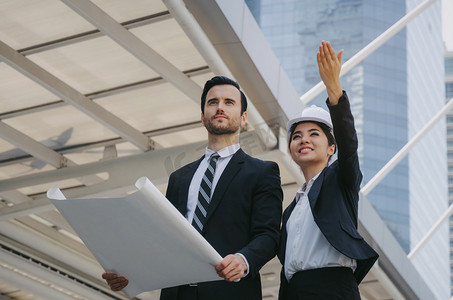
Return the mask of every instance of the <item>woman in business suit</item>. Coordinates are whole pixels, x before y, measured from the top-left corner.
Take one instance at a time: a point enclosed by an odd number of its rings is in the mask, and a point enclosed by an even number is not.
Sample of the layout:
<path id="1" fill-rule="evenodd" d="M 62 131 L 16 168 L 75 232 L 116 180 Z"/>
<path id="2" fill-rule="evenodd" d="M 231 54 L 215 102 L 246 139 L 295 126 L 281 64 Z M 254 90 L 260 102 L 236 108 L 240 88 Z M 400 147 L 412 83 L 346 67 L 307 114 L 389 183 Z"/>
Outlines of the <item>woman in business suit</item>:
<path id="1" fill-rule="evenodd" d="M 304 110 L 301 116 L 288 122 L 289 149 L 293 160 L 300 166 L 306 182 L 298 191 L 294 200 L 284 212 L 281 236 L 281 242 L 278 256 L 283 266 L 279 296 L 280 300 L 314 299 L 319 300 L 326 299 L 360 299 L 358 285 L 377 259 L 378 255 L 363 239 L 357 231 L 358 205 L 360 184 L 362 179 L 357 152 L 358 144 L 348 98 L 341 86 L 339 78 L 342 50 L 336 55 L 329 42 L 322 41 L 317 57 L 320 76 L 327 88 L 328 98 L 326 102 L 330 113 L 320 107 L 312 106 Z M 338 159 L 329 165 L 331 156 L 338 151 Z"/>

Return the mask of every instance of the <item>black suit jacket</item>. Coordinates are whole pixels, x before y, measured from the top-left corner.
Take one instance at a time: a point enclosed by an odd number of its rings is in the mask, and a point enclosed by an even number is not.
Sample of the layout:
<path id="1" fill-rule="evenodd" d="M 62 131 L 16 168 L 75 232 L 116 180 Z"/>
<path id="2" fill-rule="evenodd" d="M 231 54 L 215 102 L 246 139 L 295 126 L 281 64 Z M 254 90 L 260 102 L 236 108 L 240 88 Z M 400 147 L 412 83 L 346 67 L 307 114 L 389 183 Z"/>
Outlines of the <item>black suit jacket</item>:
<path id="1" fill-rule="evenodd" d="M 261 300 L 261 285 L 259 271 L 264 264 L 275 256 L 278 248 L 283 196 L 280 183 L 279 166 L 274 162 L 262 161 L 245 154 L 240 148 L 232 157 L 222 174 L 215 188 L 207 214 L 207 219 L 203 228 L 202 235 L 219 253 L 223 257 L 229 254 L 240 253 L 245 256 L 249 264 L 249 274 L 238 282 L 216 281 L 203 283 L 199 283 L 197 288 L 200 300 L 223 299 L 251 299 Z M 170 175 L 166 197 L 182 214 L 186 214 L 189 187 L 193 176 L 203 158 L 185 166 Z M 176 300 L 178 287 L 162 289 L 161 300 Z"/>
<path id="2" fill-rule="evenodd" d="M 328 103 L 334 129 L 338 153 L 338 159 L 323 170 L 313 184 L 308 195 L 311 210 L 315 221 L 322 233 L 333 247 L 346 256 L 357 260 L 357 267 L 354 273 L 357 283 L 361 282 L 378 257 L 377 253 L 369 246 L 357 231 L 359 193 L 362 176 L 359 166 L 359 160 L 357 152 L 358 144 L 356 132 L 354 126 L 354 121 L 347 96 L 345 91 L 338 104 L 332 107 Z M 281 234 L 281 240 L 278 255 L 279 259 L 284 267 L 287 238 L 286 224 L 296 204 L 295 198 L 284 212 Z M 280 299 L 285 299 L 285 292 L 287 281 L 282 269 L 280 291 Z"/>

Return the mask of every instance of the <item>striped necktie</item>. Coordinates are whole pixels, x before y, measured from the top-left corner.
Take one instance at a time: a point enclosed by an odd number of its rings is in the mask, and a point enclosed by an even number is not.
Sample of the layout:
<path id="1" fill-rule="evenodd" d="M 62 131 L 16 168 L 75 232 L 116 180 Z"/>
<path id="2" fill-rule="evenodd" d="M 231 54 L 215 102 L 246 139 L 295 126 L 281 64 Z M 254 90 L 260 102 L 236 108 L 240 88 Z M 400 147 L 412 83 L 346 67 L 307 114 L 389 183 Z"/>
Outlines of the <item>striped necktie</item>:
<path id="1" fill-rule="evenodd" d="M 216 153 L 213 153 L 210 158 L 210 161 L 205 173 L 201 182 L 198 198 L 198 201 L 192 223 L 193 226 L 201 233 L 203 229 L 204 224 L 206 220 L 207 213 L 211 198 L 211 190 L 217 161 L 220 156 Z"/>

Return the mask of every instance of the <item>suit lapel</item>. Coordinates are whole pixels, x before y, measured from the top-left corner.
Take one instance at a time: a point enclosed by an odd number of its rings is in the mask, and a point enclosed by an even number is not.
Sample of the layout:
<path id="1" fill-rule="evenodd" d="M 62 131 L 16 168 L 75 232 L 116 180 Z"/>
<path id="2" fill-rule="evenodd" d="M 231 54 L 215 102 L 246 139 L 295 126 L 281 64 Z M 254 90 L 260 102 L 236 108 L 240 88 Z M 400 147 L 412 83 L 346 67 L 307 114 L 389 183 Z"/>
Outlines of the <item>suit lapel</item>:
<path id="1" fill-rule="evenodd" d="M 238 172 L 239 172 L 243 165 L 246 155 L 240 148 L 232 157 L 230 161 L 223 172 L 217 183 L 208 209 L 206 222 L 205 223 L 205 229 L 208 222 L 210 218 L 213 214 L 221 201 L 223 200 L 225 192 L 226 192 L 231 182 Z"/>
<path id="2" fill-rule="evenodd" d="M 314 212 L 314 208 L 316 204 L 318 197 L 319 194 L 321 190 L 324 178 L 325 173 L 327 169 L 328 168 L 324 168 L 324 169 L 318 177 L 314 182 L 309 192 L 308 196 L 312 213 Z"/>
<path id="3" fill-rule="evenodd" d="M 188 165 L 185 169 L 181 175 L 181 180 L 178 193 L 178 202 L 175 206 L 178 210 L 183 216 L 186 216 L 187 211 L 187 207 L 189 188 L 190 184 L 195 173 L 199 165 L 204 158 L 206 156 L 202 156 L 200 159 Z"/>
<path id="4" fill-rule="evenodd" d="M 287 235 L 286 225 L 291 214 L 295 207 L 296 203 L 296 198 L 294 198 L 292 202 L 290 204 L 285 210 L 283 215 L 281 233 L 280 242 L 280 246 L 278 256 L 283 265 L 283 263 L 285 258 L 286 249 Z"/>

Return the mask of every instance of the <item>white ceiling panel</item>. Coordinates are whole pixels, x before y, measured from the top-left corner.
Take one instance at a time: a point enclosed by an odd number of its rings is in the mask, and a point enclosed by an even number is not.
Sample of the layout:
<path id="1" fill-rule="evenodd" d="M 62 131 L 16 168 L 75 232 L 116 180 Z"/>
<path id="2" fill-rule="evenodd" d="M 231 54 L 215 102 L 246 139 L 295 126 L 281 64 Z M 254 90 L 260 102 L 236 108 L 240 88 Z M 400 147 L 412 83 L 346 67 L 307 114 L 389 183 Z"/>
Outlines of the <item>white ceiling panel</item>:
<path id="1" fill-rule="evenodd" d="M 74 44 L 69 45 L 28 56 L 28 58 L 80 92 L 85 94 L 151 78 L 158 77 L 158 75 L 148 67 L 109 38 L 102 35 L 101 37 Z"/>
<path id="2" fill-rule="evenodd" d="M 54 182 L 48 183 L 30 186 L 18 189 L 18 191 L 26 195 L 43 194 L 44 194 L 51 188 L 56 186 L 62 189 L 75 187 L 83 185 L 82 184 L 79 180 L 75 179 L 69 179 L 67 180 L 56 181 Z"/>
<path id="3" fill-rule="evenodd" d="M 59 0 L 15 0 L 13 1 L 0 1 L 0 35 L 0 39 L 15 49 L 22 49 L 35 45 L 63 38 L 84 32 L 97 29 L 82 18 Z M 161 1 L 151 0 L 114 1 L 110 0 L 98 0 L 93 2 L 119 22 L 123 22 L 149 15 L 159 13 L 167 10 Z"/>
<path id="4" fill-rule="evenodd" d="M 95 147 L 87 149 L 83 149 L 73 153 L 69 153 L 65 154 L 67 158 L 79 165 L 104 160 L 104 155 L 105 147 Z M 127 142 L 123 142 L 115 145 L 117 157 L 121 157 L 143 153 L 143 152 L 136 147 L 132 144 Z"/>
<path id="5" fill-rule="evenodd" d="M 141 152 L 135 147 L 132 144 L 128 143 L 120 143 L 116 145 L 117 153 L 118 157 L 122 157 L 132 155 L 140 154 Z"/>
<path id="6" fill-rule="evenodd" d="M 58 100 L 58 98 L 52 93 L 42 87 L 30 79 L 24 76 L 4 63 L 0 63 L 0 114 L 33 106 L 40 105 Z"/>
<path id="7" fill-rule="evenodd" d="M 192 77 L 191 78 L 192 80 L 202 87 L 203 87 L 206 81 L 210 79 L 216 75 L 220 75 L 219 74 L 215 74 L 211 72 L 209 72 L 204 74 Z"/>
<path id="8" fill-rule="evenodd" d="M 155 141 L 164 147 L 172 147 L 179 146 L 196 142 L 202 141 L 207 141 L 207 133 L 205 129 L 201 124 L 200 127 L 193 129 L 180 131 L 175 133 L 158 136 L 154 138 Z M 200 154 L 204 153 L 204 148 L 200 148 Z M 206 147 L 208 143 L 206 142 Z"/>
<path id="9" fill-rule="evenodd" d="M 169 19 L 149 25 L 139 27 L 129 30 L 142 40 L 163 57 L 181 71 L 187 70 L 207 65 L 204 59 L 199 53 L 174 19 Z"/>
<path id="10" fill-rule="evenodd" d="M 20 49 L 57 39 L 76 34 L 81 32 L 96 29 L 90 24 L 70 9 L 59 0 L 15 0 L 13 1 L 0 1 L 0 39 L 7 44 L 16 49 Z"/>
<path id="11" fill-rule="evenodd" d="M 167 10 L 166 6 L 159 0 L 130 0 L 126 1 L 122 0 L 92 0 L 93 3 L 103 10 L 118 22 L 122 23 L 126 21 L 142 17 L 148 15 L 159 13 Z"/>
<path id="12" fill-rule="evenodd" d="M 5 123 L 27 135 L 37 141 L 41 142 L 45 145 L 53 145 L 54 148 L 71 145 L 87 143 L 95 141 L 113 138 L 118 136 L 101 124 L 95 121 L 90 117 L 71 106 L 67 105 L 62 107 L 51 109 L 37 113 L 33 113 L 3 120 Z"/>
<path id="13" fill-rule="evenodd" d="M 0 138 L 0 160 L 8 160 L 8 159 L 22 156 L 27 155 L 26 153 L 19 149 L 15 146 Z"/>
<path id="14" fill-rule="evenodd" d="M 0 179 L 4 179 L 26 175 L 33 174 L 44 171 L 54 170 L 55 168 L 46 163 L 36 159 L 32 159 L 27 161 L 14 164 L 7 164 L 0 167 Z"/>
<path id="15" fill-rule="evenodd" d="M 184 94 L 175 88 L 170 84 L 164 83 L 156 85 L 126 92 L 103 98 L 97 99 L 96 102 L 134 127 L 143 132 L 176 125 L 178 124 L 191 122 L 199 120 L 200 113 L 200 109 L 198 105 Z"/>
<path id="16" fill-rule="evenodd" d="M 66 157 L 77 164 L 82 164 L 89 163 L 102 160 L 104 149 L 103 147 L 96 147 L 98 148 L 93 148 L 80 151 L 78 151 L 75 153 L 71 153 L 65 154 L 65 158 Z M 141 151 L 131 144 L 129 143 L 125 143 L 127 144 L 136 151 L 141 153 Z"/>

